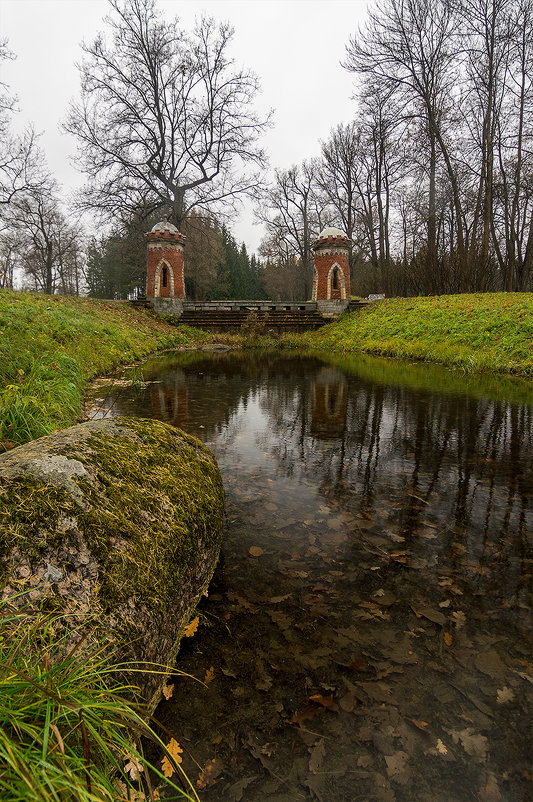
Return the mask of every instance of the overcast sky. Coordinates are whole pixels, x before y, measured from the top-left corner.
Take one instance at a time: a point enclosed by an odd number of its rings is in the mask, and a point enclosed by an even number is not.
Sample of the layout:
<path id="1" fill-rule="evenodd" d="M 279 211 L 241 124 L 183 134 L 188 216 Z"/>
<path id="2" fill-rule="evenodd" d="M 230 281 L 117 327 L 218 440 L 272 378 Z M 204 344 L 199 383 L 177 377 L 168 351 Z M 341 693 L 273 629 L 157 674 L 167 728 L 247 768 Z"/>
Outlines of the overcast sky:
<path id="1" fill-rule="evenodd" d="M 258 110 L 274 109 L 274 126 L 265 137 L 264 144 L 272 167 L 285 168 L 319 154 L 321 140 L 327 138 L 332 127 L 353 117 L 354 78 L 340 66 L 348 39 L 365 17 L 368 0 L 158 0 L 158 6 L 169 19 L 178 15 L 184 27 L 191 28 L 196 17 L 207 14 L 218 20 L 231 22 L 235 30 L 232 52 L 237 64 L 257 72 L 263 89 L 257 103 Z M 97 32 L 105 27 L 103 20 L 109 9 L 107 0 L 0 0 L 0 36 L 6 39 L 17 60 L 3 63 L 0 79 L 18 96 L 20 112 L 17 116 L 17 127 L 31 122 L 42 135 L 41 143 L 50 168 L 67 192 L 83 184 L 84 178 L 70 161 L 75 151 L 73 140 L 58 130 L 69 100 L 78 96 L 79 78 L 75 64 L 81 59 L 80 42 L 92 40 Z M 244 240 L 249 250 L 256 250 L 262 236 L 262 227 L 254 225 L 251 203 L 232 227 L 237 239 Z"/>

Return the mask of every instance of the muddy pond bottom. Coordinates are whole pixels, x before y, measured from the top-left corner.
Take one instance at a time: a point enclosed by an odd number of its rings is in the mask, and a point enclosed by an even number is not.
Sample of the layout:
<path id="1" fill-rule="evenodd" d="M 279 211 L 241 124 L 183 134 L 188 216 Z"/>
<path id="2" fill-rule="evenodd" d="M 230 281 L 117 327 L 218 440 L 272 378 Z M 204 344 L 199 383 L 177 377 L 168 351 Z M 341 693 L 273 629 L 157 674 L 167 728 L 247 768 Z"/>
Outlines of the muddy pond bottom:
<path id="1" fill-rule="evenodd" d="M 200 604 L 197 632 L 182 641 L 178 667 L 203 682 L 175 676 L 156 715 L 183 750 L 183 765 L 203 802 L 288 802 L 300 800 L 363 802 L 510 802 L 533 799 L 530 726 L 533 685 L 529 612 L 533 518 L 533 406 L 461 382 L 447 371 L 414 364 L 400 373 L 397 363 L 366 359 L 346 363 L 268 354 L 185 354 L 154 360 L 95 390 L 92 416 L 128 414 L 163 419 L 201 438 L 217 456 L 226 490 L 226 523 L 221 558 L 208 595 Z"/>

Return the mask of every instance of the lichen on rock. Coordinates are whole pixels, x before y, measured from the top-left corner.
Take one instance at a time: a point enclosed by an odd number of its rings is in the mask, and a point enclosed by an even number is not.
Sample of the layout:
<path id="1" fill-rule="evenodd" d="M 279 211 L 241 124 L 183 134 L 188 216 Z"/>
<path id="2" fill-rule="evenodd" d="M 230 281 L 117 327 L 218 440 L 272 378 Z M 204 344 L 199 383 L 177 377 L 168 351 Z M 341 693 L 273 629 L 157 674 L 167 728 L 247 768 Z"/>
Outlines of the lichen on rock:
<path id="1" fill-rule="evenodd" d="M 15 605 L 29 604 L 64 614 L 65 620 L 88 621 L 96 638 L 104 633 L 116 651 L 114 659 L 170 664 L 175 660 L 182 631 L 212 575 L 220 548 L 224 502 L 222 482 L 214 456 L 200 441 L 171 426 L 152 420 L 122 418 L 87 422 L 21 446 L 0 457 L 0 595 Z M 155 701 L 160 677 L 147 672 L 135 676 L 145 698 Z"/>

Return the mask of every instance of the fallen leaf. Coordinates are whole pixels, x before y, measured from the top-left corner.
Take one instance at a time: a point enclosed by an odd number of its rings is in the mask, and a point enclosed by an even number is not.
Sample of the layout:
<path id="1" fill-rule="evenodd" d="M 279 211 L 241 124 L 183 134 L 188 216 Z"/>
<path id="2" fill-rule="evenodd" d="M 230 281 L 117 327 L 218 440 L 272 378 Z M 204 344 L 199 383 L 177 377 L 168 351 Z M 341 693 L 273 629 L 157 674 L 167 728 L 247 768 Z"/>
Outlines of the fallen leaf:
<path id="1" fill-rule="evenodd" d="M 358 682 L 357 685 L 364 690 L 364 691 L 370 698 L 379 703 L 384 703 L 393 705 L 397 705 L 398 703 L 392 696 L 390 687 L 384 683 L 380 682 Z"/>
<path id="2" fill-rule="evenodd" d="M 481 672 L 493 678 L 501 675 L 505 671 L 506 667 L 497 652 L 493 651 L 488 651 L 490 652 L 479 653 L 476 657 L 474 662 L 477 669 Z"/>
<path id="3" fill-rule="evenodd" d="M 185 628 L 183 634 L 185 637 L 189 637 L 193 636 L 196 632 L 198 628 L 199 621 L 199 617 L 197 615 Z"/>
<path id="4" fill-rule="evenodd" d="M 174 684 L 170 684 L 163 687 L 162 692 L 166 700 L 168 700 L 172 697 L 174 689 Z"/>
<path id="5" fill-rule="evenodd" d="M 328 707 L 332 704 L 333 700 L 333 693 L 326 695 L 318 694 L 310 695 L 309 700 L 314 702 L 324 707 Z"/>
<path id="6" fill-rule="evenodd" d="M 207 685 L 213 681 L 215 676 L 215 671 L 214 666 L 211 666 L 206 672 L 206 674 L 204 680 L 204 684 Z"/>
<path id="7" fill-rule="evenodd" d="M 144 769 L 140 762 L 139 758 L 128 753 L 129 762 L 124 766 L 124 772 L 128 774 L 133 782 L 137 781 L 139 773 L 143 772 Z"/>
<path id="8" fill-rule="evenodd" d="M 445 632 L 443 637 L 445 643 L 449 648 L 452 644 L 453 642 L 453 638 L 450 632 Z"/>
<path id="9" fill-rule="evenodd" d="M 235 802 L 241 802 L 243 795 L 245 789 L 253 782 L 257 779 L 258 775 L 254 775 L 252 776 L 246 777 L 230 786 L 228 790 L 229 794 Z"/>
<path id="10" fill-rule="evenodd" d="M 446 755 L 448 752 L 448 750 L 444 743 L 443 743 L 441 739 L 437 739 L 436 748 L 437 751 L 442 755 Z"/>
<path id="11" fill-rule="evenodd" d="M 514 698 L 514 694 L 512 690 L 507 686 L 505 686 L 501 689 L 497 690 L 497 704 L 503 704 L 510 701 Z"/>
<path id="12" fill-rule="evenodd" d="M 415 614 L 418 618 L 423 617 L 441 626 L 444 626 L 446 622 L 446 618 L 443 613 L 426 606 L 421 606 L 416 608 L 411 604 L 411 608 Z"/>
<path id="13" fill-rule="evenodd" d="M 407 783 L 410 775 L 409 758 L 406 752 L 402 751 L 399 751 L 392 755 L 385 755 L 384 757 L 387 769 L 387 774 L 391 780 L 400 784 L 403 785 Z"/>
<path id="14" fill-rule="evenodd" d="M 439 602 L 439 607 L 442 608 L 447 608 L 450 606 L 451 602 L 451 600 L 449 599 L 440 603 Z"/>
<path id="15" fill-rule="evenodd" d="M 485 759 L 488 746 L 488 739 L 480 734 L 476 734 L 473 729 L 469 727 L 461 731 L 450 731 L 453 740 L 456 744 L 460 741 L 465 752 L 472 757 L 476 758 L 481 761 Z"/>
<path id="16" fill-rule="evenodd" d="M 481 787 L 478 793 L 478 798 L 479 802 L 500 802 L 503 798 L 500 791 L 496 777 L 492 772 L 489 772 L 486 785 Z"/>
<path id="17" fill-rule="evenodd" d="M 183 751 L 178 742 L 172 737 L 170 741 L 167 745 L 166 748 L 176 764 L 180 764 L 182 760 L 181 754 Z M 171 761 L 167 755 L 165 755 L 162 761 L 162 770 L 165 777 L 169 778 L 173 776 L 175 769 Z"/>
<path id="18" fill-rule="evenodd" d="M 345 667 L 356 672 L 367 672 L 370 668 L 369 664 L 365 660 L 361 658 L 355 658 L 350 664 Z"/>
<path id="19" fill-rule="evenodd" d="M 203 790 L 213 783 L 223 770 L 222 762 L 215 758 L 206 762 L 205 767 L 201 770 L 196 783 L 197 787 Z"/>
<path id="20" fill-rule="evenodd" d="M 356 698 L 353 693 L 349 692 L 340 698 L 339 703 L 340 707 L 346 712 L 352 712 L 358 703 Z"/>
<path id="21" fill-rule="evenodd" d="M 414 719 L 409 718 L 408 721 L 412 723 L 415 727 L 424 732 L 427 732 L 427 728 L 430 724 L 427 722 L 422 720 Z"/>
<path id="22" fill-rule="evenodd" d="M 322 765 L 325 755 L 325 747 L 324 740 L 322 737 L 315 745 L 310 751 L 309 766 L 309 770 L 312 774 L 316 774 L 320 769 Z"/>
<path id="23" fill-rule="evenodd" d="M 457 630 L 460 630 L 466 623 L 466 616 L 463 611 L 456 611 L 452 613 L 451 618 L 452 622 L 454 623 Z"/>
<path id="24" fill-rule="evenodd" d="M 312 720 L 316 716 L 324 712 L 325 708 L 320 706 L 314 705 L 310 705 L 300 711 L 296 711 L 292 714 L 291 718 L 291 722 L 300 724 L 302 722 L 308 720 Z"/>
<path id="25" fill-rule="evenodd" d="M 249 554 L 254 557 L 256 557 L 261 556 L 264 552 L 262 548 L 258 546 L 251 546 L 249 550 Z"/>

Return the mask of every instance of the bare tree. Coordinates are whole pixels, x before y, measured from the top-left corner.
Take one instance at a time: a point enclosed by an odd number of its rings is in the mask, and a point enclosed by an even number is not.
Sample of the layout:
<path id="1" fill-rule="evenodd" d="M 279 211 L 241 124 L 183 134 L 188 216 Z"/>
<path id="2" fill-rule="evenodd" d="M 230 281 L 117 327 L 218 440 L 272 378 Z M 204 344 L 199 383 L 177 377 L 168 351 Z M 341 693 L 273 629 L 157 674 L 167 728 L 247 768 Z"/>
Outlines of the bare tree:
<path id="1" fill-rule="evenodd" d="M 494 139 L 495 154 L 494 183 L 491 194 L 490 223 L 492 241 L 498 262 L 504 278 L 503 284 L 505 289 L 522 291 L 527 289 L 533 276 L 533 33 L 533 5 L 530 0 L 520 0 L 505 9 L 507 15 L 505 27 L 509 40 L 508 56 L 501 80 L 505 91 L 498 87 L 501 100 L 498 104 L 498 113 L 495 124 Z"/>
<path id="2" fill-rule="evenodd" d="M 429 270 L 437 271 L 437 178 L 439 157 L 443 157 L 452 185 L 457 210 L 457 248 L 462 259 L 464 248 L 460 195 L 456 175 L 445 134 L 447 103 L 457 76 L 457 46 L 453 35 L 455 18 L 449 0 L 385 0 L 369 13 L 368 23 L 359 36 L 351 38 L 347 50 L 346 69 L 371 76 L 393 91 L 390 97 L 398 116 L 421 121 L 427 149 L 427 173 L 426 258 Z"/>
<path id="3" fill-rule="evenodd" d="M 81 269 L 81 261 L 79 252 L 80 240 L 80 228 L 69 223 L 61 208 L 57 193 L 57 185 L 49 176 L 46 185 L 40 189 L 27 192 L 9 206 L 9 228 L 13 236 L 14 247 L 17 253 L 22 267 L 32 289 L 49 294 L 59 291 L 71 294 L 79 288 L 79 276 L 73 276 L 73 268 Z"/>
<path id="4" fill-rule="evenodd" d="M 498 131 L 501 127 L 502 115 L 509 90 L 510 66 L 513 35 L 517 29 L 516 0 L 458 0 L 456 4 L 457 17 L 461 32 L 462 50 L 465 56 L 467 87 L 463 107 L 467 118 L 466 122 L 470 135 L 464 162 L 467 172 L 472 173 L 475 181 L 475 194 L 472 205 L 469 244 L 468 265 L 470 274 L 481 274 L 488 269 L 495 186 Z"/>
<path id="5" fill-rule="evenodd" d="M 16 255 L 15 242 L 10 232 L 3 232 L 0 236 L 0 289 L 13 289 L 14 283 L 14 271 L 16 260 Z"/>
<path id="6" fill-rule="evenodd" d="M 12 117 L 16 110 L 16 98 L 12 95 L 5 83 L 0 82 L 0 213 L 3 217 L 3 208 L 11 203 L 24 192 L 39 188 L 45 178 L 41 168 L 41 155 L 37 145 L 37 136 L 31 127 L 27 128 L 21 135 L 14 134 L 11 129 Z M 4 39 L 0 43 L 0 63 L 7 59 L 14 58 Z"/>
<path id="7" fill-rule="evenodd" d="M 351 240 L 355 228 L 358 203 L 358 185 L 362 164 L 362 158 L 361 135 L 355 122 L 346 125 L 340 124 L 332 131 L 328 140 L 321 145 L 322 157 L 317 170 L 317 182 L 328 202 L 334 209 L 339 224 Z"/>
<path id="8" fill-rule="evenodd" d="M 234 30 L 227 24 L 218 25 L 211 19 L 202 18 L 190 35 L 179 29 L 177 20 L 165 23 L 157 11 L 154 0 L 110 0 L 115 15 L 107 20 L 111 35 L 111 44 L 100 34 L 92 44 L 83 46 L 86 57 L 81 66 L 81 101 L 72 105 L 65 128 L 77 138 L 79 145 L 79 163 L 90 179 L 83 203 L 112 216 L 125 210 L 171 208 L 173 222 L 179 226 L 191 209 L 218 209 L 256 191 L 258 176 L 247 169 L 263 167 L 264 155 L 256 143 L 269 121 L 259 119 L 252 106 L 259 84 L 254 73 L 236 69 L 228 51 Z"/>
<path id="9" fill-rule="evenodd" d="M 286 171 L 280 170 L 276 171 L 273 184 L 265 194 L 257 213 L 258 219 L 266 224 L 267 238 L 272 248 L 272 241 L 277 241 L 279 251 L 295 256 L 300 260 L 305 277 L 305 297 L 310 299 L 312 291 L 313 261 L 312 242 L 317 237 L 327 218 L 323 218 L 321 201 L 318 195 L 317 166 L 314 162 L 303 162 L 301 167 L 295 166 Z"/>

